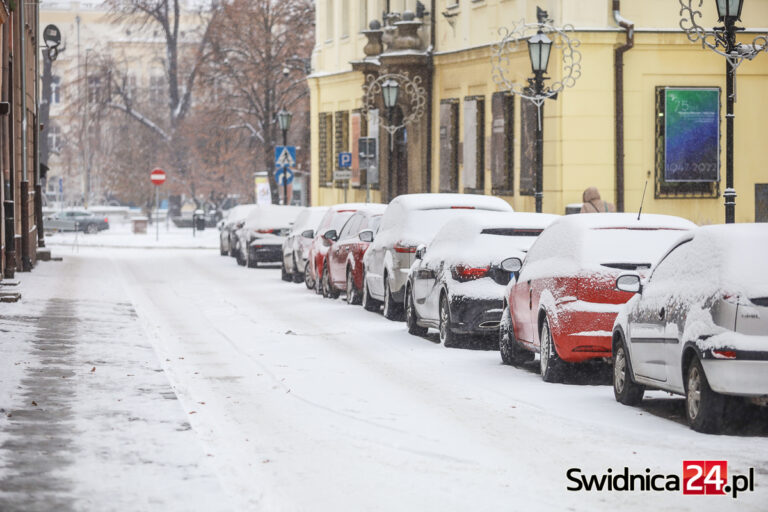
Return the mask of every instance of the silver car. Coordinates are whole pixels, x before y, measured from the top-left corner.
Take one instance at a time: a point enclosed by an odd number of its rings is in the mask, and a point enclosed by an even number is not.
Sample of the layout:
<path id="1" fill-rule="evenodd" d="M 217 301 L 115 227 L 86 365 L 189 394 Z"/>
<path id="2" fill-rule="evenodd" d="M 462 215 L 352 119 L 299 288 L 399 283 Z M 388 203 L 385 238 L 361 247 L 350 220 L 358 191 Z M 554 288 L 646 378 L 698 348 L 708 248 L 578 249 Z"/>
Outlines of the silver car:
<path id="1" fill-rule="evenodd" d="M 760 404 L 768 404 L 768 273 L 765 266 L 768 249 L 768 224 L 738 224 L 701 227 L 683 236 L 657 264 L 645 283 L 635 272 L 619 276 L 616 283 L 618 289 L 636 294 L 618 315 L 613 330 L 614 393 L 617 401 L 631 406 L 641 402 L 645 388 L 660 389 L 685 396 L 687 418 L 692 429 L 703 432 L 717 432 L 738 415 L 746 398 Z"/>
<path id="2" fill-rule="evenodd" d="M 364 308 L 371 311 L 378 310 L 379 304 L 383 303 L 384 316 L 390 320 L 402 319 L 405 287 L 417 247 L 422 244 L 427 244 L 447 221 L 465 215 L 470 211 L 488 211 L 509 212 L 514 211 L 507 202 L 497 197 L 469 194 L 409 194 L 396 197 L 388 205 L 384 213 L 379 230 L 374 239 L 372 232 L 363 230 L 360 234 L 361 240 L 371 243 L 363 259 L 364 271 L 362 299 Z"/>
<path id="3" fill-rule="evenodd" d="M 304 275 L 309 249 L 316 234 L 315 232 L 329 207 L 305 207 L 297 218 L 289 234 L 282 247 L 283 255 L 281 274 L 283 280 L 301 283 L 304 279 Z"/>

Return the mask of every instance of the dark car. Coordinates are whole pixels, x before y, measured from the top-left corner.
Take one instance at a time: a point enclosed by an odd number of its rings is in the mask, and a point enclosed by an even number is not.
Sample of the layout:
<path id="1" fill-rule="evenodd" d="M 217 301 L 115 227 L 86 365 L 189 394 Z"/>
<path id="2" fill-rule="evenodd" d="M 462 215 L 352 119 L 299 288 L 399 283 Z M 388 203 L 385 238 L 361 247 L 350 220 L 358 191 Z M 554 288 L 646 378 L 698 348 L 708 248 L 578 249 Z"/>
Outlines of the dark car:
<path id="1" fill-rule="evenodd" d="M 322 289 L 324 297 L 337 298 L 342 290 L 346 292 L 347 303 L 356 304 L 360 302 L 363 276 L 362 259 L 379 226 L 386 205 L 380 204 L 371 204 L 364 208 L 359 210 L 348 220 L 339 233 L 326 232 L 326 237 L 335 240 L 329 249 L 322 275 Z"/>
<path id="2" fill-rule="evenodd" d="M 490 212 L 476 211 L 468 216 L 448 221 L 435 236 L 427 248 L 422 245 L 417 249 L 414 262 L 411 267 L 405 292 L 406 320 L 410 334 L 425 335 L 428 328 L 438 329 L 441 343 L 448 347 L 461 345 L 471 336 L 479 335 L 497 340 L 499 325 L 503 310 L 506 287 L 511 275 L 500 268 L 500 262 L 514 253 L 522 258 L 541 232 L 559 216 L 548 214 L 508 212 Z"/>
<path id="3" fill-rule="evenodd" d="M 94 234 L 109 229 L 109 223 L 108 218 L 97 216 L 90 212 L 83 210 L 68 210 L 55 213 L 49 216 L 45 219 L 44 226 L 45 230 L 50 231 L 85 232 L 83 233 Z"/>
<path id="4" fill-rule="evenodd" d="M 237 233 L 239 250 L 237 256 L 238 264 L 254 268 L 260 263 L 277 263 L 282 261 L 282 247 L 291 227 L 303 208 L 295 206 L 271 205 L 259 205 L 250 212 L 243 226 Z"/>

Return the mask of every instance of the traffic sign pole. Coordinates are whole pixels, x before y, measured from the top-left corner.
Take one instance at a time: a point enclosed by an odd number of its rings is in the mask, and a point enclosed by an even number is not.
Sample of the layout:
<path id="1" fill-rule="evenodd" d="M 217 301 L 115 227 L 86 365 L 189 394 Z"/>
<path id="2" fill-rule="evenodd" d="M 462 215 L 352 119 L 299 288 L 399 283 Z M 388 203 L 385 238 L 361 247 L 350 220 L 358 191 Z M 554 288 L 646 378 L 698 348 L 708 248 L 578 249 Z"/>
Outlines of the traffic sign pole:
<path id="1" fill-rule="evenodd" d="M 156 168 L 150 174 L 150 180 L 152 184 L 156 186 L 155 201 L 155 205 L 154 220 L 156 227 L 156 241 L 159 241 L 159 187 L 166 182 L 166 174 L 162 169 Z"/>
<path id="2" fill-rule="evenodd" d="M 283 189 L 284 193 L 283 200 L 284 205 L 289 205 L 288 196 L 288 187 L 287 172 L 283 180 Z M 282 130 L 283 140 L 283 147 L 287 147 L 287 130 Z"/>

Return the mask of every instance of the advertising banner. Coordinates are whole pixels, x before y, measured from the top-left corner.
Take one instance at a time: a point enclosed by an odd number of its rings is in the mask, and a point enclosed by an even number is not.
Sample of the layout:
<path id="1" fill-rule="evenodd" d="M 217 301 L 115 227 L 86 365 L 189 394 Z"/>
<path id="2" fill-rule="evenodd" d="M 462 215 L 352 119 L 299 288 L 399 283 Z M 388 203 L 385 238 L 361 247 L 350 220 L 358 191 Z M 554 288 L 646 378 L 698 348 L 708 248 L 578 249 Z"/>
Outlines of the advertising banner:
<path id="1" fill-rule="evenodd" d="M 720 90 L 715 88 L 666 88 L 665 93 L 665 166 L 664 180 L 668 182 L 708 182 L 719 181 Z"/>

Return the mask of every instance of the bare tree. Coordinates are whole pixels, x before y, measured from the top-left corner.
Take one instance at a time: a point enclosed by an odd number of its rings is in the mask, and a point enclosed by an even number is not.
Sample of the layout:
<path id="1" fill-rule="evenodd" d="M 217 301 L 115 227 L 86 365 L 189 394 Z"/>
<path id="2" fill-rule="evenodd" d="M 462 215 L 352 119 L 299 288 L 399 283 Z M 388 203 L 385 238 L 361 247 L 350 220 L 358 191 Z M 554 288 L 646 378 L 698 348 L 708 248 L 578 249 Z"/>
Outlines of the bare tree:
<path id="1" fill-rule="evenodd" d="M 216 17 L 211 24 L 208 36 L 212 57 L 206 61 L 205 71 L 206 79 L 222 92 L 226 99 L 218 105 L 230 115 L 231 128 L 244 130 L 253 140 L 262 167 L 253 169 L 268 171 L 274 204 L 278 202 L 279 195 L 274 176 L 274 149 L 277 144 L 279 131 L 275 115 L 283 108 L 290 110 L 305 100 L 308 93 L 303 70 L 297 72 L 285 64 L 309 57 L 314 43 L 314 6 L 312 0 L 230 0 L 221 5 Z"/>

